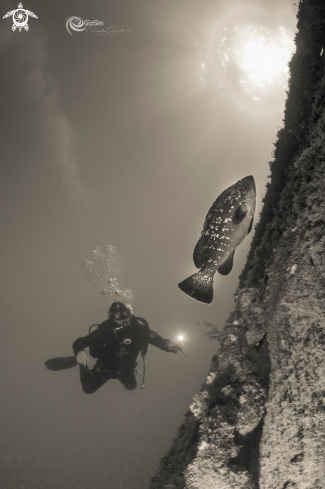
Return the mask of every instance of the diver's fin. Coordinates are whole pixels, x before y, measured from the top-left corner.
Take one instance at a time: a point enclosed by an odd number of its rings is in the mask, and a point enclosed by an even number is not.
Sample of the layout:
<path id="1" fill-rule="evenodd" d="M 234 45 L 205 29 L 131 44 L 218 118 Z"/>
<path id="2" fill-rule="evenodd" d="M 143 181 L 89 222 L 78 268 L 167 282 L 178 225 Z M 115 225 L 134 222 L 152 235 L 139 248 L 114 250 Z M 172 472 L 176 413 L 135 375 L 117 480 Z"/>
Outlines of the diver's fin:
<path id="1" fill-rule="evenodd" d="M 75 356 L 70 356 L 68 357 L 56 357 L 48 360 L 44 362 L 47 369 L 54 371 L 57 371 L 66 369 L 71 368 L 79 364 L 77 362 Z"/>
<path id="2" fill-rule="evenodd" d="M 233 267 L 233 261 L 235 249 L 233 252 L 227 259 L 223 264 L 218 267 L 218 273 L 222 275 L 228 275 L 231 271 Z"/>
<path id="3" fill-rule="evenodd" d="M 204 265 L 206 261 L 205 252 L 205 245 L 204 241 L 205 241 L 203 236 L 201 236 L 196 245 L 193 254 L 193 258 L 194 264 L 199 270 Z"/>
<path id="4" fill-rule="evenodd" d="M 245 203 L 242 203 L 236 210 L 233 219 L 233 223 L 236 224 L 240 224 L 245 218 L 247 214 L 248 210 L 248 209 Z"/>
<path id="5" fill-rule="evenodd" d="M 249 227 L 247 233 L 247 235 L 251 232 L 253 224 L 254 217 L 252 217 Z"/>
<path id="6" fill-rule="evenodd" d="M 213 297 L 213 279 L 214 273 L 211 273 L 199 271 L 186 279 L 179 283 L 178 286 L 182 291 L 194 299 L 201 302 L 208 304 L 212 303 Z"/>

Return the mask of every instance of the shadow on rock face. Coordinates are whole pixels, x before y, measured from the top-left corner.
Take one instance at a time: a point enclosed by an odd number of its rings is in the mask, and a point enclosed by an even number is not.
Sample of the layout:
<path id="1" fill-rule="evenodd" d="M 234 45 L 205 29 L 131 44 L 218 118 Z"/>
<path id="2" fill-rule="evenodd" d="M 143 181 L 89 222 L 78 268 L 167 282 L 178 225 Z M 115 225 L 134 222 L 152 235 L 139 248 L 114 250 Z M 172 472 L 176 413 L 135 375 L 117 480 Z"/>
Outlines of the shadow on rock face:
<path id="1" fill-rule="evenodd" d="M 257 351 L 258 355 L 258 362 L 260 369 L 260 374 L 263 380 L 263 385 L 266 391 L 266 397 L 268 397 L 270 372 L 270 367 L 271 369 L 270 363 L 268 343 L 267 338 L 267 334 L 265 334 L 263 338 L 257 346 L 255 347 Z"/>

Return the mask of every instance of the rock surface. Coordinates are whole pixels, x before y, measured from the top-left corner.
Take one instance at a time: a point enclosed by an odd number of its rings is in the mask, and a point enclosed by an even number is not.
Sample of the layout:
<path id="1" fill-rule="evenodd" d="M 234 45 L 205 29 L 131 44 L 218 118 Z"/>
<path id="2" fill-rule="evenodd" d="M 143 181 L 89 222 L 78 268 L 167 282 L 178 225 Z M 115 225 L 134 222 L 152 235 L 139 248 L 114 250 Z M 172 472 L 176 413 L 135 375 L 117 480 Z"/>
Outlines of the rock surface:
<path id="1" fill-rule="evenodd" d="M 274 153 L 275 158 L 271 165 L 271 181 L 268 185 L 260 220 L 257 225 L 248 259 L 240 279 L 235 308 L 221 331 L 214 327 L 208 337 L 220 339 L 221 352 L 213 357 L 210 371 L 200 393 L 196 395 L 169 453 L 162 462 L 158 474 L 152 478 L 150 489 L 172 489 L 176 488 L 197 489 L 325 489 L 325 54 L 325 2 L 321 0 L 305 0 L 299 4 L 298 17 L 297 51 L 290 64 L 291 76 L 283 129 L 279 131 Z"/>

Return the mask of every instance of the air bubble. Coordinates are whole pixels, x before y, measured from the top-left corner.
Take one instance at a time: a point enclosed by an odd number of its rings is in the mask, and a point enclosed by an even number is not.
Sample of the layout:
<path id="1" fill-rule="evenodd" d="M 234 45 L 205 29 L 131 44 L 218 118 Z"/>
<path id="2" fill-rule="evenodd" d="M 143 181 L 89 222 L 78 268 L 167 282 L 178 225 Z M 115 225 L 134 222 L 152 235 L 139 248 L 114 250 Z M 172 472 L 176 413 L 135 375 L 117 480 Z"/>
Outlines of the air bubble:
<path id="1" fill-rule="evenodd" d="M 86 260 L 81 264 L 83 276 L 88 284 L 93 287 L 99 288 L 101 295 L 105 298 L 106 305 L 110 305 L 116 299 L 116 295 L 120 301 L 130 301 L 134 299 L 131 290 L 122 288 L 118 283 L 116 276 L 122 274 L 122 262 L 113 245 L 107 245 L 104 249 L 104 253 L 97 247 L 93 252 L 93 256 L 92 261 Z"/>

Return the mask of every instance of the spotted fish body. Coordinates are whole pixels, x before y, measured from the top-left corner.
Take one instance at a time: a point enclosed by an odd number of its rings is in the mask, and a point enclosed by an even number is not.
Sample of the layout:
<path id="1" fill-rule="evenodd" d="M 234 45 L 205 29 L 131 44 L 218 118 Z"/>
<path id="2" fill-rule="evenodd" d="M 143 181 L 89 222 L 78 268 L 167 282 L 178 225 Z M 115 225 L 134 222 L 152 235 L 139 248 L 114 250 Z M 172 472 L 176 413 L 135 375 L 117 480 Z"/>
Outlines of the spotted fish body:
<path id="1" fill-rule="evenodd" d="M 201 235 L 195 247 L 193 256 L 194 265 L 201 270 L 177 285 L 185 293 L 198 301 L 210 304 L 213 299 L 213 278 L 217 270 L 222 275 L 227 275 L 232 271 L 235 249 L 252 229 L 256 199 L 256 188 L 253 176 L 249 176 L 242 179 L 222 192 L 210 208 L 206 217 Z"/>

